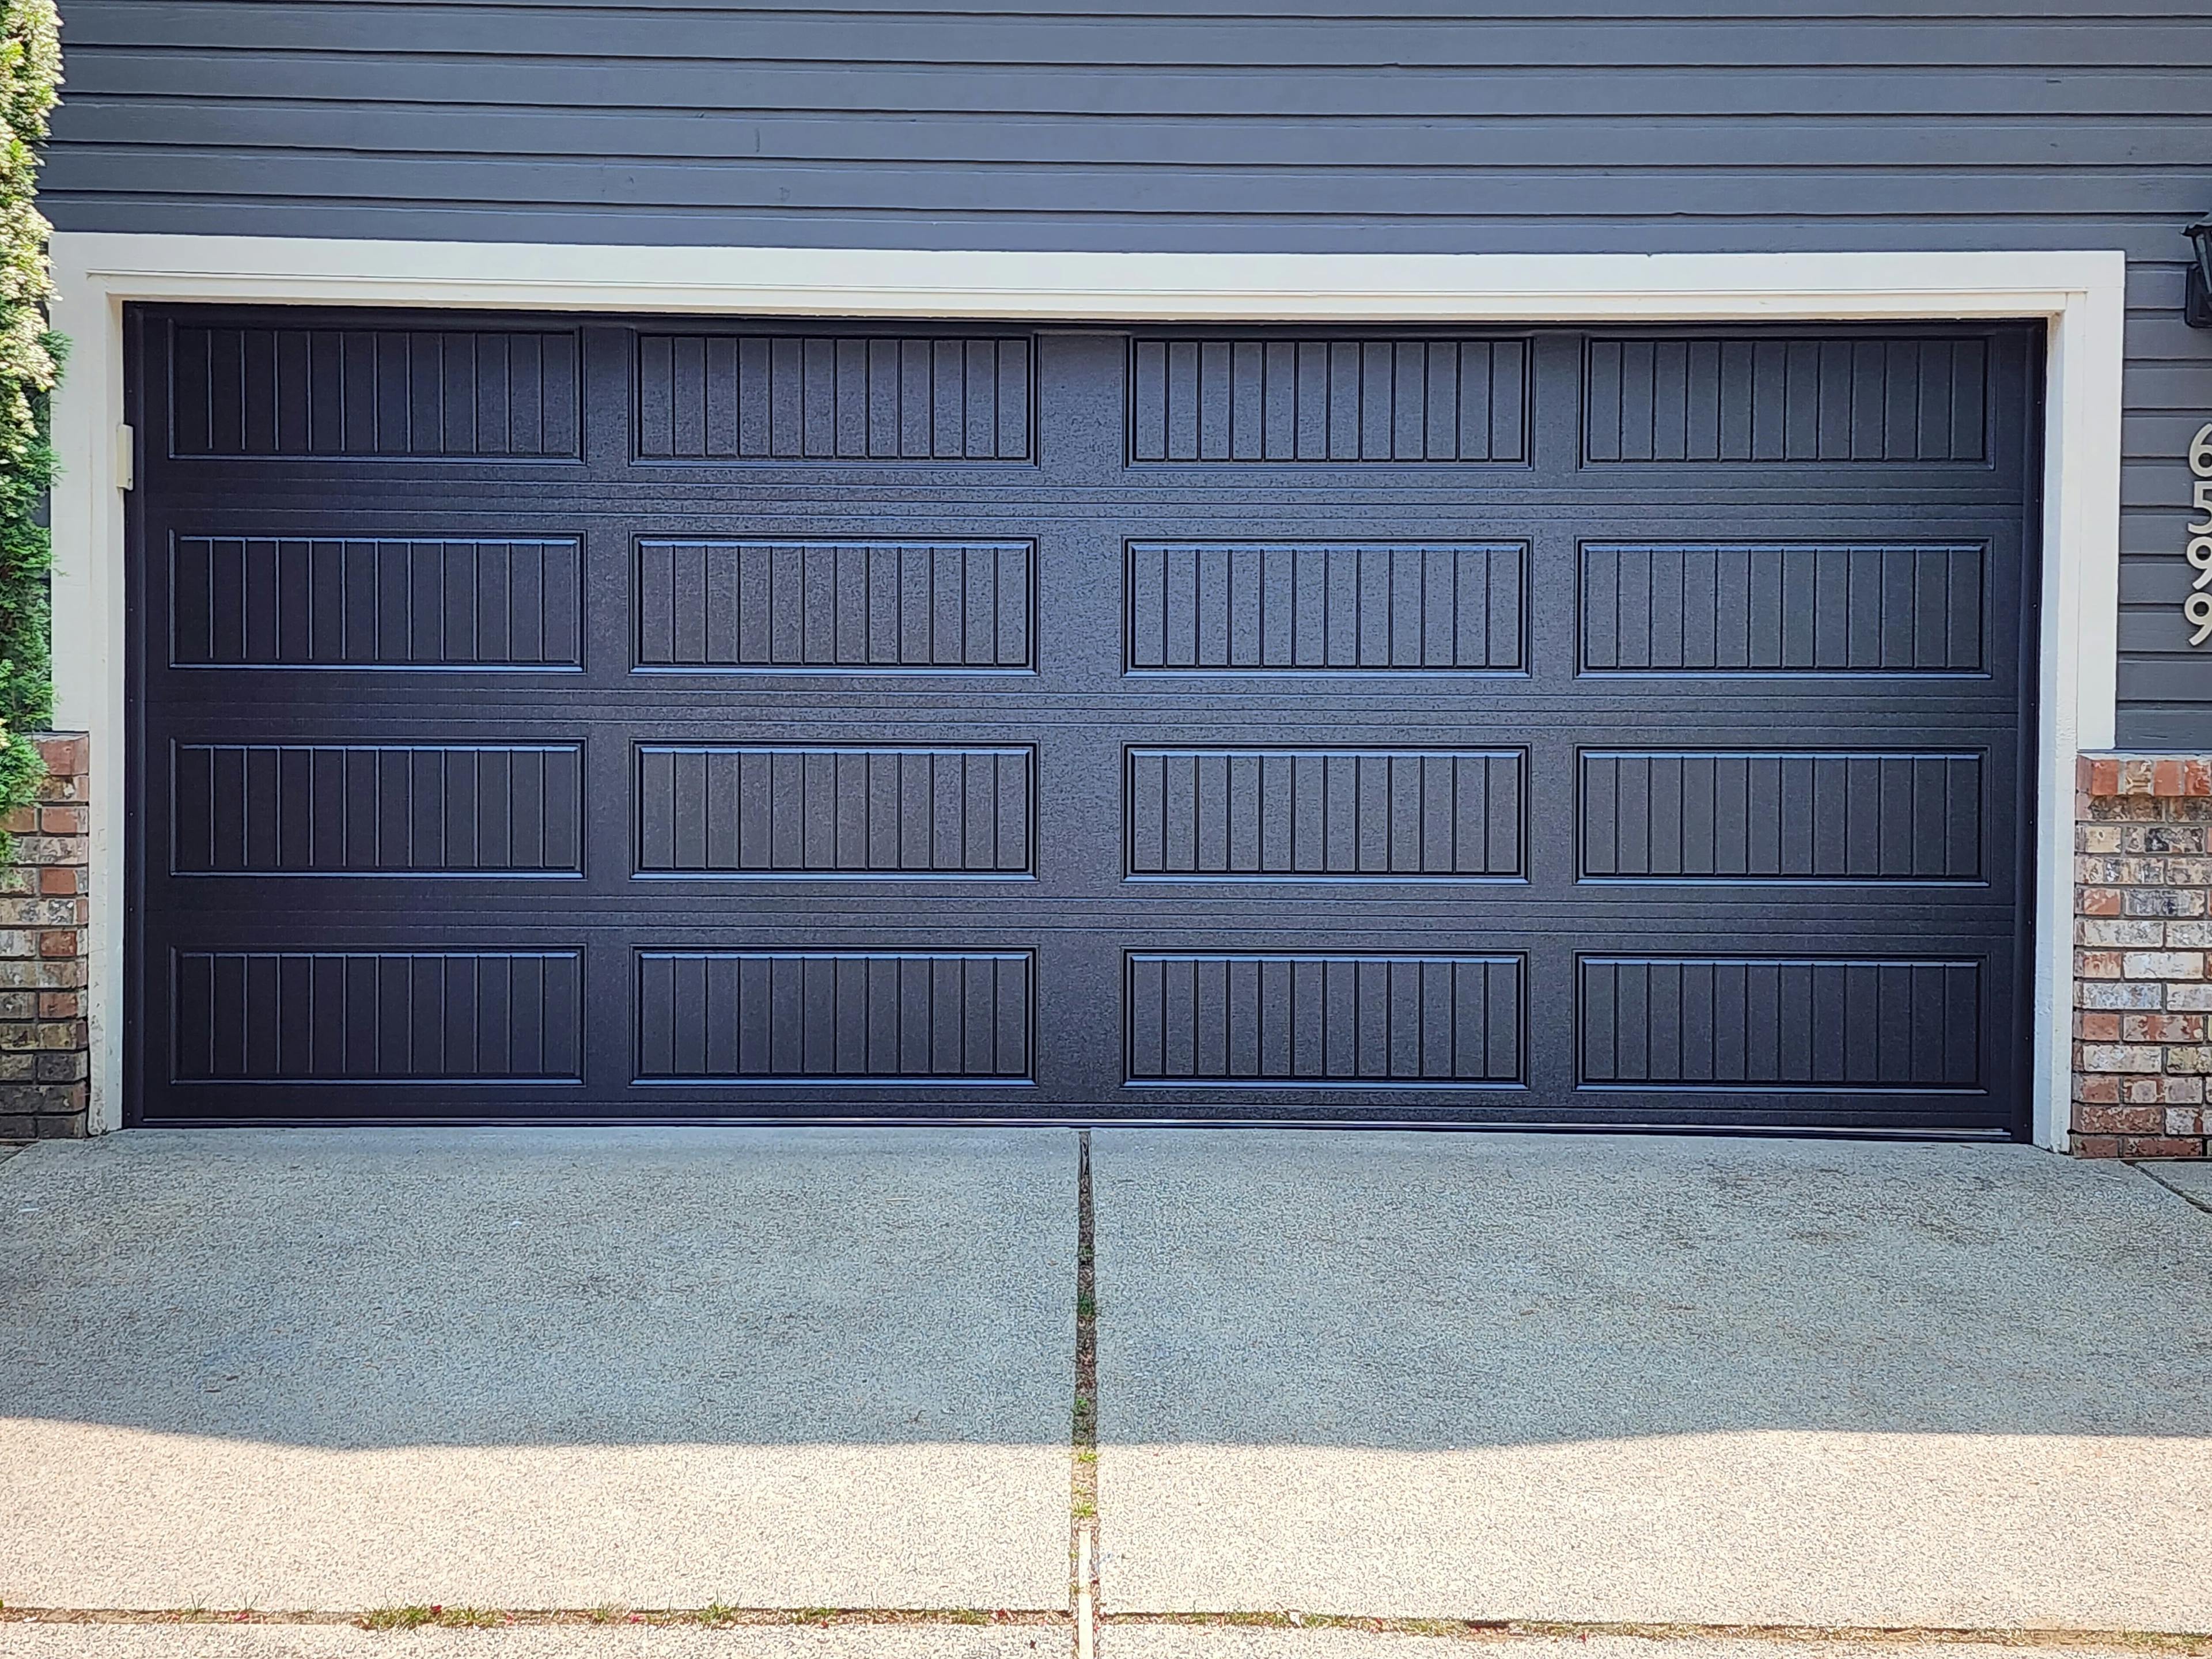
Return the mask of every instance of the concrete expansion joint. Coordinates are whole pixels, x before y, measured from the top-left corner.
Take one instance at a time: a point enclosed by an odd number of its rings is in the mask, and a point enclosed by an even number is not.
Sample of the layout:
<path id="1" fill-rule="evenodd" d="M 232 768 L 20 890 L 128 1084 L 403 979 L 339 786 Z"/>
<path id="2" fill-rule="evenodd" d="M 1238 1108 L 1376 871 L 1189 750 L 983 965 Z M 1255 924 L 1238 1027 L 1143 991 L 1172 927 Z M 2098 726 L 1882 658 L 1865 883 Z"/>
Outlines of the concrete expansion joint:
<path id="1" fill-rule="evenodd" d="M 1072 1614 L 1075 1623 L 1075 1659 L 1093 1659 L 1099 1616 L 1097 1381 L 1097 1325 L 1094 1209 L 1090 1131 L 1083 1129 L 1078 1135 L 1075 1378 L 1072 1416 L 1071 1509 L 1073 1570 Z"/>
<path id="2" fill-rule="evenodd" d="M 714 1629 L 869 1626 L 967 1627 L 996 1626 L 1064 1628 L 1071 1622 L 1067 1613 L 1056 1609 L 736 1607 L 716 1603 L 700 1607 L 629 1608 L 617 1607 L 510 1608 L 419 1604 L 361 1609 L 167 1608 L 101 1608 L 0 1606 L 0 1625 L 233 1626 L 343 1626 L 379 1632 L 433 1629 L 574 1628 L 615 1631 L 635 1627 Z"/>
<path id="3" fill-rule="evenodd" d="M 2212 1197 L 2189 1190 L 2162 1172 L 2157 1163 L 2130 1160 L 2130 1166 L 2143 1174 L 2158 1185 L 2193 1207 L 2212 1215 Z"/>
<path id="4" fill-rule="evenodd" d="M 2212 1655 L 2212 1632 L 2182 1633 L 2124 1629 L 1883 1626 L 1858 1626 L 1668 1622 L 1411 1618 L 1379 1615 L 1225 1611 L 1205 1613 L 1108 1613 L 1101 1622 L 1112 1626 L 1164 1626 L 1358 1632 L 1382 1635 L 1422 1636 L 1501 1644 L 1615 1638 L 1656 1643 L 1749 1642 L 1778 1644 L 1848 1644 L 1855 1647 L 1996 1646 L 2032 1650 L 2109 1651 L 2118 1649 L 2147 1654 L 2185 1656 Z"/>

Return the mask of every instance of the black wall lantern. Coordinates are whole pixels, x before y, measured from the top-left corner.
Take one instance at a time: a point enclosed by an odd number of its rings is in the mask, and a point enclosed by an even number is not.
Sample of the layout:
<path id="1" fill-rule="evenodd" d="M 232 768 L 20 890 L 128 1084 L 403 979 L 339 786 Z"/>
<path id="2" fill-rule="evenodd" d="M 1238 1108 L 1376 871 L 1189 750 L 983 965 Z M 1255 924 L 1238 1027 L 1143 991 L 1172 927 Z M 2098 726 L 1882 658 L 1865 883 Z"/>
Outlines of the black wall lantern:
<path id="1" fill-rule="evenodd" d="M 2195 258 L 2186 274 L 2185 289 L 2185 321 L 2193 328 L 2212 329 L 2212 216 L 2189 226 L 2184 233 L 2192 242 Z"/>

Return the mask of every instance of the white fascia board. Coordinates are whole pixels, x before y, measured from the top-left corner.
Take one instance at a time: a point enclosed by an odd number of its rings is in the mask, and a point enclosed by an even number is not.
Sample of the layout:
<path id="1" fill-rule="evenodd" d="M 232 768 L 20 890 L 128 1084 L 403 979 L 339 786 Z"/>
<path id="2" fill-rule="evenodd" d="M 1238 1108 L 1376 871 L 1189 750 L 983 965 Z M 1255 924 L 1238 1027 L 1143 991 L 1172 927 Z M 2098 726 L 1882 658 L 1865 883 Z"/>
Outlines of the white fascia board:
<path id="1" fill-rule="evenodd" d="M 854 316 L 1124 320 L 1488 319 L 1551 322 L 1701 318 L 1740 319 L 2045 316 L 2063 307 L 2068 295 L 2124 280 L 2123 255 L 2100 252 L 1583 255 L 1439 255 L 1031 252 L 618 246 L 170 236 L 83 233 L 57 237 L 57 258 L 144 299 Z"/>

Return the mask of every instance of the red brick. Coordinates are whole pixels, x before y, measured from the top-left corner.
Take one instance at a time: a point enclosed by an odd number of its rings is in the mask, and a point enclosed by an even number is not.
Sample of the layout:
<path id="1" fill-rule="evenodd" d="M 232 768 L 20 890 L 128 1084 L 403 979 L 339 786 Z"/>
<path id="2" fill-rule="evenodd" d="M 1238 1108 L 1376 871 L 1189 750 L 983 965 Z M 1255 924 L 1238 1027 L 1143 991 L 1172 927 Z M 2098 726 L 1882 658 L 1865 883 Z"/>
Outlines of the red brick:
<path id="1" fill-rule="evenodd" d="M 2203 758 L 2185 758 L 2184 768 L 2185 794 L 2194 797 L 2212 796 L 2212 762 Z"/>
<path id="2" fill-rule="evenodd" d="M 2078 890 L 2076 915 L 2092 917 L 2117 917 L 2122 914 L 2123 895 L 2116 889 L 2085 887 Z"/>
<path id="3" fill-rule="evenodd" d="M 2118 793 L 2118 763 L 2112 759 L 2094 759 L 2087 763 L 2085 787 L 2091 795 L 2112 796 Z"/>
<path id="4" fill-rule="evenodd" d="M 42 805 L 40 809 L 39 821 L 40 834 L 51 836 L 80 836 L 88 833 L 88 809 L 81 805 Z"/>
<path id="5" fill-rule="evenodd" d="M 2094 979 L 2118 979 L 2122 977 L 2122 954 L 2116 951 L 2077 951 L 2075 966 L 2077 977 Z"/>
<path id="6" fill-rule="evenodd" d="M 37 1017 L 41 1019 L 75 1019 L 82 1016 L 82 994 L 75 991 L 43 991 L 37 994 Z"/>
<path id="7" fill-rule="evenodd" d="M 2074 1097 L 2077 1102 L 2103 1104 L 2117 1104 L 2119 1099 L 2118 1078 L 2110 1075 L 2085 1075 L 2077 1073 L 2075 1078 Z"/>
<path id="8" fill-rule="evenodd" d="M 76 866 L 45 866 L 38 871 L 38 890 L 42 894 L 51 896 L 75 895 L 80 889 L 80 869 Z"/>
<path id="9" fill-rule="evenodd" d="M 2078 1105 L 2074 1115 L 2075 1128 L 2085 1132 L 2129 1134 L 2160 1134 L 2165 1130 L 2164 1109 L 2153 1106 L 2103 1106 Z"/>
<path id="10" fill-rule="evenodd" d="M 2086 1041 L 2107 1043 L 2120 1042 L 2122 1036 L 2122 1017 L 2117 1013 L 2085 1012 L 2077 1016 L 2078 1026 L 2076 1036 Z"/>
<path id="11" fill-rule="evenodd" d="M 82 775 L 88 769 L 88 744 L 85 736 L 53 734 L 38 737 L 33 740 L 51 775 L 65 778 Z"/>
<path id="12" fill-rule="evenodd" d="M 2167 798 L 2184 794 L 2184 773 L 2181 761 L 2175 757 L 2156 759 L 2152 767 L 2152 793 Z"/>
<path id="13" fill-rule="evenodd" d="M 50 958 L 64 958 L 75 957 L 80 954 L 80 935 L 73 930 L 53 930 L 41 933 L 40 936 L 40 955 Z"/>
<path id="14" fill-rule="evenodd" d="M 2183 1139 L 2160 1135 L 2149 1137 L 2122 1137 L 2119 1156 L 2130 1158 L 2200 1158 L 2205 1156 L 2205 1141 L 2201 1139 Z"/>
<path id="15" fill-rule="evenodd" d="M 2154 1042 L 2199 1043 L 2204 1041 L 2205 1018 L 2202 1014 L 2139 1014 L 2124 1016 L 2121 1020 L 2123 1040 L 2131 1043 Z"/>
<path id="16" fill-rule="evenodd" d="M 2071 1139 L 2071 1149 L 2075 1155 L 2087 1158 L 2116 1158 L 2120 1156 L 2120 1142 L 2115 1136 L 2084 1135 L 2076 1133 Z"/>

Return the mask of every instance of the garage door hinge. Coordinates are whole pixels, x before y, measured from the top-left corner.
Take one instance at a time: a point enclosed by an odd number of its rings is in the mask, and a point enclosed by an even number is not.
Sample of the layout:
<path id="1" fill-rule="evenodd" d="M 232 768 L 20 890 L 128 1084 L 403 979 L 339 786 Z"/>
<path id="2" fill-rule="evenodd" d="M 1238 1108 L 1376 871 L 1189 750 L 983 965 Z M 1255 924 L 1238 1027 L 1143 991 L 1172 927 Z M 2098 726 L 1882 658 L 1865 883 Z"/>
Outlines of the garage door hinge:
<path id="1" fill-rule="evenodd" d="M 135 431 L 129 424 L 118 425 L 115 433 L 114 470 L 117 489 L 129 492 L 135 488 Z"/>

